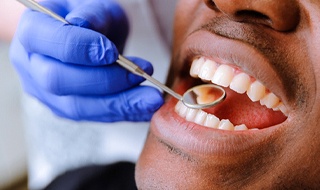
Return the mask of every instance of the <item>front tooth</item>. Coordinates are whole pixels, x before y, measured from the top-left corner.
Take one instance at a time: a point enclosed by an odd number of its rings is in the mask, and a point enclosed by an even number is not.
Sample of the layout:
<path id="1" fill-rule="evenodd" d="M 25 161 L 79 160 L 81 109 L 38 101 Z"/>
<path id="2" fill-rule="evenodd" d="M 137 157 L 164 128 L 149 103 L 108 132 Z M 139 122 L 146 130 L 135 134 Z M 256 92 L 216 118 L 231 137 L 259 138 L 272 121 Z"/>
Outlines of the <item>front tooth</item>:
<path id="1" fill-rule="evenodd" d="M 207 113 L 201 110 L 199 112 L 198 110 L 197 116 L 196 114 L 195 121 L 193 121 L 197 124 L 202 125 L 204 125 L 205 119 L 206 121 Z"/>
<path id="2" fill-rule="evenodd" d="M 255 102 L 261 99 L 265 96 L 266 90 L 266 88 L 258 81 L 256 81 L 252 83 L 247 91 L 247 94 L 250 99 L 254 102 Z"/>
<path id="3" fill-rule="evenodd" d="M 205 120 L 204 125 L 204 126 L 212 128 L 218 128 L 218 126 L 220 122 L 219 118 L 216 117 L 216 116 L 208 114 Z"/>
<path id="4" fill-rule="evenodd" d="M 228 87 L 230 84 L 233 78 L 234 74 L 234 69 L 232 67 L 225 65 L 220 65 L 216 71 L 212 80 L 212 82 L 218 85 L 220 85 L 224 87 Z"/>
<path id="5" fill-rule="evenodd" d="M 187 108 L 188 112 L 187 110 L 186 119 L 188 121 L 193 121 L 197 114 L 198 110 L 196 109 Z"/>
<path id="6" fill-rule="evenodd" d="M 193 77 L 198 77 L 198 73 L 199 74 L 202 67 L 205 62 L 205 60 L 202 56 L 202 58 L 193 60 L 190 70 L 190 75 Z"/>
<path id="7" fill-rule="evenodd" d="M 234 130 L 234 125 L 228 120 L 221 120 L 220 125 L 219 123 L 218 129 L 226 130 L 230 130 L 230 131 Z"/>
<path id="8" fill-rule="evenodd" d="M 241 74 L 236 75 L 233 79 L 230 85 L 230 88 L 235 91 L 241 94 L 245 93 L 249 87 L 250 85 L 250 81 L 251 83 L 250 79 L 249 75 L 248 75 L 244 73 L 239 73 Z"/>
<path id="9" fill-rule="evenodd" d="M 199 78 L 209 81 L 211 80 L 214 75 L 215 71 L 216 73 L 217 67 L 217 66 L 215 62 L 210 60 L 206 60 L 202 66 L 202 67 L 199 74 Z"/>
<path id="10" fill-rule="evenodd" d="M 268 108 L 274 108 L 280 103 L 280 99 L 275 95 L 272 93 L 268 93 L 270 94 L 267 94 L 264 98 L 260 100 L 261 105 L 265 105 Z"/>

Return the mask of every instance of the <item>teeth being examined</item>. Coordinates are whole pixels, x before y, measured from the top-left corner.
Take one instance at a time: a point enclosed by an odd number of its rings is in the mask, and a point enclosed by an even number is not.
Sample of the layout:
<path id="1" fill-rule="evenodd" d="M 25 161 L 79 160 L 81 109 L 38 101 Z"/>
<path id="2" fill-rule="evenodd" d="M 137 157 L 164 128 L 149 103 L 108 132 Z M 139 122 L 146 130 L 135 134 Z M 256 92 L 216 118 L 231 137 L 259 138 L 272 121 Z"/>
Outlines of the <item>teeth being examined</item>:
<path id="1" fill-rule="evenodd" d="M 221 65 L 211 60 L 201 57 L 202 58 L 195 59 L 191 65 L 190 74 L 192 77 L 199 78 L 205 81 L 209 81 L 213 83 L 224 87 L 228 87 L 232 90 L 240 94 L 246 93 L 252 102 L 260 101 L 260 104 L 274 110 L 279 110 L 287 116 L 287 110 L 278 97 L 267 89 L 262 83 L 252 77 L 241 71 L 237 70 L 232 67 L 228 65 L 222 64 Z M 224 124 L 223 127 L 226 128 L 227 124 Z"/>
<path id="2" fill-rule="evenodd" d="M 248 130 L 248 128 L 243 124 L 236 126 L 235 126 L 228 120 L 221 120 L 215 116 L 207 113 L 202 110 L 198 109 L 193 109 L 186 107 L 180 100 L 176 105 L 175 110 L 180 116 L 184 118 L 188 121 L 210 128 L 214 128 L 216 129 L 233 131 L 233 130 L 237 131 L 241 131 Z"/>

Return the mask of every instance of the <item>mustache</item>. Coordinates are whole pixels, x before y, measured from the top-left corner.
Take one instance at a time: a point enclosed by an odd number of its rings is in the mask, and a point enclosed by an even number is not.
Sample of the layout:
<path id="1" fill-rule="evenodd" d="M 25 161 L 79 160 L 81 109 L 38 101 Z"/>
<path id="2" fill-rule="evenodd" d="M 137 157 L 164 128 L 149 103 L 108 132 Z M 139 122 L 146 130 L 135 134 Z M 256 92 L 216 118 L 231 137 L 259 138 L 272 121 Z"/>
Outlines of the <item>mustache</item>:
<path id="1" fill-rule="evenodd" d="M 241 22 L 232 21 L 226 17 L 216 17 L 211 19 L 209 23 L 203 25 L 197 30 L 205 30 L 215 34 L 229 39 L 236 40 L 246 43 L 254 47 L 258 50 L 265 55 L 270 58 L 275 57 L 274 53 L 279 52 L 276 45 L 277 41 L 264 31 L 269 27 L 265 25 L 259 25 Z"/>

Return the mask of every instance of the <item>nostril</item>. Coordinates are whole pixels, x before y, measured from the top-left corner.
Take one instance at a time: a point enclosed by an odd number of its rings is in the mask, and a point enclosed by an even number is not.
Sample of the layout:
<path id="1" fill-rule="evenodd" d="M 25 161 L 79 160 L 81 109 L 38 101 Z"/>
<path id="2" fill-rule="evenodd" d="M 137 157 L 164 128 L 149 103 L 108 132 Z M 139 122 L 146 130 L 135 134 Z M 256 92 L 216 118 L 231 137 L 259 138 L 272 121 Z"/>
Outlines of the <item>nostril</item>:
<path id="1" fill-rule="evenodd" d="M 217 10 L 217 7 L 213 0 L 204 0 L 205 3 L 210 9 Z"/>
<path id="2" fill-rule="evenodd" d="M 271 19 L 267 16 L 259 12 L 254 11 L 250 10 L 243 10 L 236 12 L 236 17 L 249 18 L 254 18 L 264 20 L 269 20 Z"/>
<path id="3" fill-rule="evenodd" d="M 286 0 L 202 0 L 205 2 L 206 6 L 218 13 L 222 13 L 228 17 L 232 20 L 239 22 L 253 24 L 259 24 L 268 26 L 275 30 L 280 31 L 287 31 L 294 30 L 298 26 L 300 19 L 300 7 L 298 1 Z"/>
<path id="4" fill-rule="evenodd" d="M 258 23 L 268 25 L 272 24 L 272 21 L 268 16 L 256 11 L 248 10 L 241 10 L 236 12 L 233 19 L 237 20 L 238 21 L 242 21 L 244 22 L 249 21 L 254 23 Z"/>

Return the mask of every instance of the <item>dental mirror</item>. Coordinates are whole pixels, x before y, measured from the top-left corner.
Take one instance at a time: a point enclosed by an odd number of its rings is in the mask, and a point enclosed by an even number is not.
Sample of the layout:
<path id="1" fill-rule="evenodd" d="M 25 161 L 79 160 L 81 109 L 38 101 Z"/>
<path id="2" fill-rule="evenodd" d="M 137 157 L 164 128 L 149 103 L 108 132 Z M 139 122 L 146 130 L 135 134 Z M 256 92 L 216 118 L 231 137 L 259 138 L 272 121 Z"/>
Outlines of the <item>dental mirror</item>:
<path id="1" fill-rule="evenodd" d="M 211 107 L 216 105 L 223 101 L 226 97 L 226 95 L 225 91 L 222 87 L 212 84 L 202 84 L 204 85 L 199 85 L 191 88 L 183 94 L 182 101 L 187 107 L 195 109 L 202 109 Z"/>
<path id="2" fill-rule="evenodd" d="M 202 109 L 214 106 L 222 102 L 226 98 L 226 94 L 225 90 L 221 87 L 213 84 L 207 84 L 196 86 L 190 89 L 183 94 L 183 96 L 175 92 L 157 80 L 146 73 L 138 66 L 132 62 L 121 55 L 120 54 L 117 63 L 131 72 L 144 78 L 160 88 L 180 101 L 182 101 L 187 107 L 195 109 Z M 23 4 L 27 7 L 33 10 L 41 12 L 51 16 L 56 19 L 66 24 L 70 24 L 66 20 L 50 10 L 44 7 L 35 1 L 33 0 L 16 0 Z"/>

